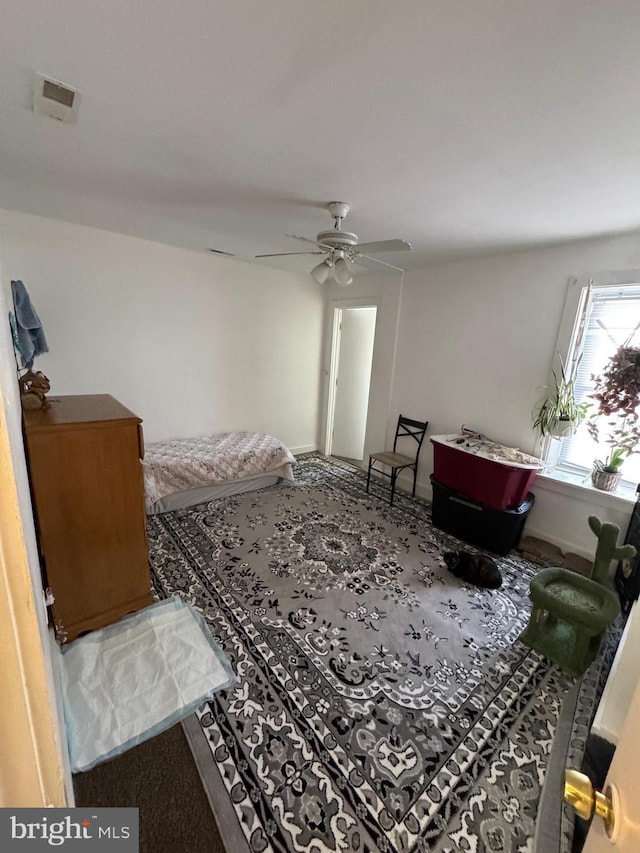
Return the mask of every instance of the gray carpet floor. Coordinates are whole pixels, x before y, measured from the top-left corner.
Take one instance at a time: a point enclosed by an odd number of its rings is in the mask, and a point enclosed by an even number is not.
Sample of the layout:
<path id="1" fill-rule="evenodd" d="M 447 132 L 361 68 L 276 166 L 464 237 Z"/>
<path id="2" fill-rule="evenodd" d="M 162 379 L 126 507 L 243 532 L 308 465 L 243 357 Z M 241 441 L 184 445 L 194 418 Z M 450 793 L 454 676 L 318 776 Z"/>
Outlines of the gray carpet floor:
<path id="1" fill-rule="evenodd" d="M 177 724 L 168 730 L 111 760 L 85 773 L 75 774 L 73 778 L 76 805 L 82 807 L 139 807 L 140 853 L 224 853 L 224 849 L 201 781 L 181 725 Z"/>

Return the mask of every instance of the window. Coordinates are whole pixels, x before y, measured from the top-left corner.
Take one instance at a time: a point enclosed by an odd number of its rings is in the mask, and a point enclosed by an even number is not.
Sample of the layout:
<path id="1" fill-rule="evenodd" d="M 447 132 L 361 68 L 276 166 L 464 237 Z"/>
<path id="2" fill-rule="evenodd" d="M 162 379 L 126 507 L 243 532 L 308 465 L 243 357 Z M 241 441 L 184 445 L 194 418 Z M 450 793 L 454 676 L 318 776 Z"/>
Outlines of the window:
<path id="1" fill-rule="evenodd" d="M 575 391 L 578 402 L 587 401 L 594 388 L 592 375 L 598 375 L 619 346 L 633 336 L 631 342 L 635 345 L 640 342 L 640 271 L 634 271 L 635 275 L 610 275 L 611 280 L 597 283 L 592 279 L 585 281 L 574 280 L 570 286 L 559 341 L 559 352 L 568 353 L 570 363 L 578 363 L 575 378 Z M 550 453 L 556 452 L 556 466 L 562 470 L 589 477 L 593 459 L 605 459 L 611 447 L 603 443 L 598 444 L 591 437 L 583 421 L 574 436 L 555 443 L 561 446 L 550 448 Z M 635 487 L 640 481 L 640 454 L 633 454 L 626 459 L 622 469 L 623 485 Z M 571 333 L 567 334 L 571 319 L 574 323 Z M 600 435 L 607 435 L 604 428 Z M 603 422 L 610 420 L 603 416 Z"/>

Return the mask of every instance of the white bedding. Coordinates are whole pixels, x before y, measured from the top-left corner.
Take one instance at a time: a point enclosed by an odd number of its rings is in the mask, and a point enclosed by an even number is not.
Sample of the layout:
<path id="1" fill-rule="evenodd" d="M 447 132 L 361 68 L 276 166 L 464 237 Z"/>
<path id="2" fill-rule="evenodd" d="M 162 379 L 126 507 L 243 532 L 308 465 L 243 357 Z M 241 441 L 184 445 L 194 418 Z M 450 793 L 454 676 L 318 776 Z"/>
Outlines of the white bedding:
<path id="1" fill-rule="evenodd" d="M 192 505 L 215 498 L 273 484 L 280 478 L 294 480 L 292 466 L 296 462 L 289 449 L 280 441 L 272 436 L 261 433 L 236 432 L 186 439 L 178 439 L 148 444 L 143 462 L 144 481 L 147 512 L 153 514 Z"/>

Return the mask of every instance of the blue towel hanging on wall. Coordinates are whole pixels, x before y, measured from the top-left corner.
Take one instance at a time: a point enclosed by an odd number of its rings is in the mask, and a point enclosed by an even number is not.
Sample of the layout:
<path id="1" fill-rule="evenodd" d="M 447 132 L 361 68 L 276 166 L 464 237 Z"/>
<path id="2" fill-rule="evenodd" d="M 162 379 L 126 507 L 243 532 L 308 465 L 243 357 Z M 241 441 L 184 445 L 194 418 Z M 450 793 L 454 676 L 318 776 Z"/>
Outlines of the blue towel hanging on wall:
<path id="1" fill-rule="evenodd" d="M 12 294 L 15 312 L 15 321 L 17 340 L 17 347 L 23 362 L 23 367 L 29 369 L 33 367 L 34 358 L 49 351 L 41 322 L 34 308 L 26 288 L 21 280 L 11 281 Z"/>

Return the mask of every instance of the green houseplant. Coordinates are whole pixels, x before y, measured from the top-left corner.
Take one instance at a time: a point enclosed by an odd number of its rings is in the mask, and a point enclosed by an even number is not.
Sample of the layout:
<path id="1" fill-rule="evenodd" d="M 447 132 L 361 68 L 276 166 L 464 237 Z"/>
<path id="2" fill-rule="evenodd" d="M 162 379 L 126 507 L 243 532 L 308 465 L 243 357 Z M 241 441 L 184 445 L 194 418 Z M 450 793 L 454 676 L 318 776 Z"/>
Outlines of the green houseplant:
<path id="1" fill-rule="evenodd" d="M 533 428 L 538 430 L 543 438 L 547 436 L 560 437 L 573 434 L 578 425 L 586 416 L 590 406 L 588 402 L 578 403 L 575 398 L 574 389 L 574 381 L 575 369 L 569 377 L 567 375 L 563 361 L 560 356 L 560 377 L 553 371 L 554 384 L 547 394 L 534 410 L 533 421 Z M 579 359 L 575 367 L 579 364 Z"/>
<path id="2" fill-rule="evenodd" d="M 610 450 L 605 459 L 594 459 L 592 474 L 592 483 L 597 488 L 612 492 L 618 485 L 622 475 L 620 469 L 629 455 L 640 452 L 640 347 L 632 347 L 627 340 L 612 356 L 600 375 L 593 377 L 596 391 L 591 395 L 598 407 L 586 425 L 592 438 L 609 446 Z M 603 416 L 609 418 L 603 426 Z M 606 431 L 606 437 L 601 437 L 602 431 Z"/>

